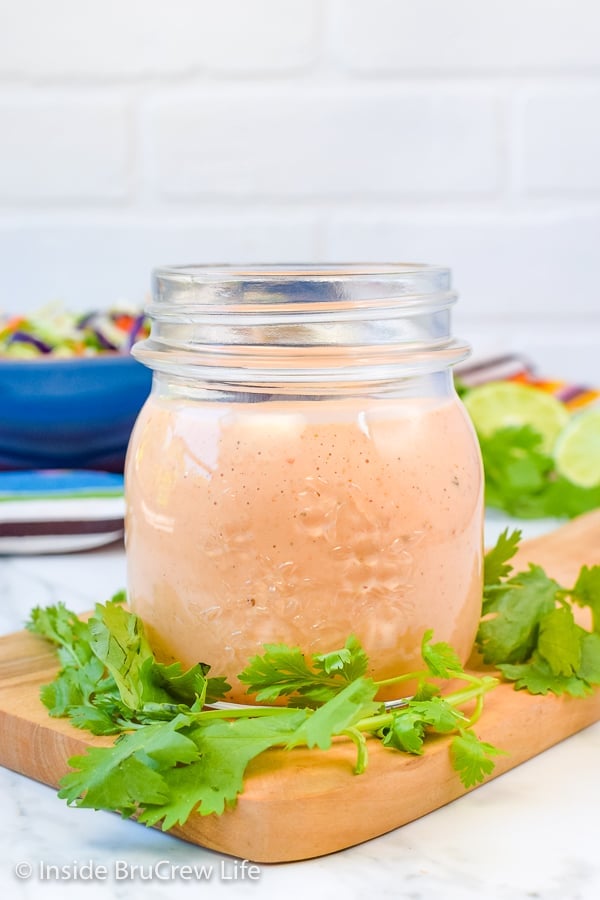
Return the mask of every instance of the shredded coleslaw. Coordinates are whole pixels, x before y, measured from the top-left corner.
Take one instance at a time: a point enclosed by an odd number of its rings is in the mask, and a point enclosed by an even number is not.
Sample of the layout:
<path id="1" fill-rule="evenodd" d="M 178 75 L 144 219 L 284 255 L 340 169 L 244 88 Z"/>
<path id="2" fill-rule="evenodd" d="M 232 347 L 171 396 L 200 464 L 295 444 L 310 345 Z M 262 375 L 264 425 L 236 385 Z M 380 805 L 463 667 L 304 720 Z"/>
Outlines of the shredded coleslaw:
<path id="1" fill-rule="evenodd" d="M 11 316 L 0 314 L 0 356 L 25 359 L 46 356 L 63 358 L 90 356 L 108 353 L 128 353 L 134 343 L 148 335 L 149 327 L 146 317 L 139 309 L 121 305 L 102 310 L 94 310 L 83 313 L 71 313 L 55 303 L 27 316 L 21 315 Z"/>

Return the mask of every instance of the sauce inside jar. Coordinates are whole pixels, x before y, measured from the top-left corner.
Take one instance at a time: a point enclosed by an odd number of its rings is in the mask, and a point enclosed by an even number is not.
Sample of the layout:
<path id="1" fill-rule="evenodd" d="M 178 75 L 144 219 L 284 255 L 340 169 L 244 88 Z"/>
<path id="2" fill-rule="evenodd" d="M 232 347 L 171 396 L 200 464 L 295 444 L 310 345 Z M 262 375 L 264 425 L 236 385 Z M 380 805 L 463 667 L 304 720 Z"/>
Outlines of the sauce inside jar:
<path id="1" fill-rule="evenodd" d="M 275 398 L 254 402 L 176 398 L 155 390 L 145 405 L 132 436 L 126 468 L 128 587 L 132 608 L 143 619 L 157 655 L 166 661 L 179 660 L 186 666 L 206 661 L 215 675 L 225 674 L 232 685 L 231 700 L 247 703 L 246 689 L 234 678 L 266 643 L 287 643 L 313 654 L 340 648 L 351 633 L 357 636 L 371 660 L 371 674 L 377 680 L 422 668 L 419 650 L 424 631 L 434 629 L 434 639 L 450 642 L 464 662 L 471 651 L 481 609 L 483 504 L 481 462 L 471 423 L 453 391 L 444 396 L 414 397 L 333 396 L 316 399 Z M 397 687 L 381 693 L 382 698 L 398 695 Z"/>

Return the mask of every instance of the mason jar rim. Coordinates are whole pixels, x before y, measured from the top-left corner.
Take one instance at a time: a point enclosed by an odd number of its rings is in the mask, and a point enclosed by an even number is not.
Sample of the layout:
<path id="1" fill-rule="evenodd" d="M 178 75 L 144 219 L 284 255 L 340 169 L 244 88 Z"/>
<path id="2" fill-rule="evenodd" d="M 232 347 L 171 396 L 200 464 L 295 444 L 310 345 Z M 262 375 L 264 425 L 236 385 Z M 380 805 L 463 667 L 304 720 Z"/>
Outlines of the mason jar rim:
<path id="1" fill-rule="evenodd" d="M 378 308 L 385 316 L 410 314 L 411 309 L 418 310 L 448 307 L 456 301 L 456 294 L 452 289 L 450 267 L 413 263 L 330 263 L 267 264 L 204 264 L 160 266 L 152 271 L 152 297 L 147 312 L 154 318 L 200 317 L 207 315 L 213 320 L 221 313 L 230 318 L 237 310 L 242 316 L 267 315 L 293 315 L 295 320 L 302 314 L 318 314 L 321 320 L 340 315 L 352 318 L 366 314 L 379 315 Z"/>
<path id="2" fill-rule="evenodd" d="M 250 278 L 273 279 L 287 278 L 306 279 L 358 279 L 364 277 L 387 277 L 391 278 L 413 274 L 431 274 L 450 275 L 449 266 L 414 262 L 380 263 L 341 262 L 299 263 L 256 263 L 242 264 L 226 263 L 166 265 L 155 267 L 152 272 L 153 277 L 177 281 L 199 280 L 198 281 L 226 279 L 230 281 L 243 281 Z"/>

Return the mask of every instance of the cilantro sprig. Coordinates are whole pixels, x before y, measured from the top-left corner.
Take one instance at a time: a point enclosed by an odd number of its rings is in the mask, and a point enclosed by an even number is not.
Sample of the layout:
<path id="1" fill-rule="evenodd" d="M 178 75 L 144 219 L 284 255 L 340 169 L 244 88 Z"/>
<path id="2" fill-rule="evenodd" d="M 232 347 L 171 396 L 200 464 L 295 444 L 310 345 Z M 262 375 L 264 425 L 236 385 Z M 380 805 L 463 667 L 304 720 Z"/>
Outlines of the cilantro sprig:
<path id="1" fill-rule="evenodd" d="M 240 674 L 239 680 L 255 694 L 257 702 L 272 702 L 283 697 L 289 698 L 289 705 L 317 706 L 331 699 L 347 684 L 364 675 L 368 667 L 368 659 L 355 636 L 349 636 L 343 648 L 326 654 L 313 655 L 309 662 L 300 649 L 281 644 L 266 644 L 264 654 L 254 657 L 247 668 Z"/>
<path id="2" fill-rule="evenodd" d="M 61 668 L 53 682 L 42 687 L 41 698 L 52 716 L 68 716 L 74 726 L 102 735 L 118 735 L 112 747 L 94 747 L 68 761 L 72 769 L 61 781 L 59 795 L 71 805 L 111 810 L 166 830 L 196 814 L 221 814 L 237 802 L 250 761 L 268 749 L 304 746 L 327 751 L 337 738 L 353 742 L 356 754 L 354 770 L 358 775 L 368 767 L 369 749 L 376 740 L 391 752 L 421 756 L 433 734 L 448 736 L 449 759 L 465 788 L 473 787 L 491 774 L 501 750 L 477 737 L 474 728 L 483 711 L 484 698 L 500 681 L 495 675 L 465 671 L 454 649 L 445 642 L 434 642 L 431 629 L 424 634 L 421 647 L 422 669 L 378 681 L 368 677 L 369 660 L 356 636 L 350 636 L 342 648 L 323 654 L 306 655 L 298 648 L 280 644 L 267 644 L 238 676 L 250 695 L 248 707 L 224 703 L 230 687 L 225 678 L 213 676 L 205 663 L 183 670 L 179 662 L 167 666 L 155 660 L 140 619 L 123 606 L 124 597 L 118 594 L 84 622 L 62 604 L 33 610 L 26 627 L 55 645 Z M 518 548 L 521 532 L 505 532 L 485 558 L 485 582 L 481 620 L 476 643 L 485 663 L 493 665 L 501 677 L 530 692 L 587 696 L 600 682 L 600 566 L 583 567 L 573 588 L 563 588 L 537 565 L 514 575 L 511 561 Z M 590 631 L 576 623 L 573 606 L 588 607 L 592 623 Z M 380 689 L 397 686 L 401 700 L 384 703 L 377 699 Z M 401 698 L 410 680 L 413 696 Z"/>
<path id="3" fill-rule="evenodd" d="M 553 458 L 542 450 L 543 438 L 535 429 L 528 425 L 517 427 L 504 427 L 488 435 L 478 434 L 485 474 L 485 493 L 486 505 L 502 510 L 515 517 L 525 519 L 553 517 L 558 518 L 571 518 L 600 506 L 600 485 L 589 488 L 576 485 L 557 472 Z"/>
<path id="4" fill-rule="evenodd" d="M 105 604 L 97 604 L 94 616 L 83 622 L 62 604 L 32 610 L 27 626 L 29 630 L 44 637 L 56 646 L 61 668 L 55 680 L 42 688 L 40 697 L 52 716 L 68 716 L 76 726 L 98 735 L 116 734 L 126 729 L 160 720 L 169 719 L 194 704 L 214 703 L 225 696 L 231 687 L 223 677 L 208 677 L 209 667 L 201 664 L 184 671 L 178 662 L 168 665 L 157 662 L 146 638 L 141 620 L 123 608 L 124 594 L 118 594 Z"/>
<path id="5" fill-rule="evenodd" d="M 74 725 L 96 734 L 118 734 L 113 747 L 96 747 L 68 761 L 72 769 L 61 781 L 59 795 L 71 805 L 118 811 L 124 817 L 136 816 L 139 821 L 166 829 L 185 822 L 191 814 L 221 814 L 235 803 L 243 787 L 247 764 L 272 746 L 288 749 L 300 746 L 328 751 L 335 738 L 347 738 L 356 748 L 355 773 L 366 770 L 370 743 L 378 740 L 389 750 L 421 756 L 430 734 L 452 735 L 451 762 L 465 786 L 470 788 L 491 772 L 498 749 L 479 741 L 472 729 L 481 712 L 484 695 L 498 683 L 494 676 L 465 673 L 453 649 L 427 631 L 422 642 L 423 669 L 380 681 L 367 677 L 368 659 L 357 638 L 351 635 L 342 648 L 328 653 L 305 656 L 297 647 L 266 645 L 262 654 L 253 658 L 239 677 L 255 701 L 287 701 L 286 705 L 233 706 L 220 702 L 230 688 L 224 678 L 211 676 L 203 663 L 183 672 L 179 664 L 165 666 L 154 659 L 140 619 L 123 607 L 121 596 L 96 606 L 93 617 L 83 622 L 61 604 L 32 611 L 27 628 L 55 644 L 61 667 L 54 681 L 42 688 L 41 697 L 52 716 L 68 716 Z M 376 699 L 381 687 L 410 681 L 417 682 L 416 695 L 388 705 Z M 440 679 L 463 682 L 463 686 L 440 695 Z"/>
<path id="6" fill-rule="evenodd" d="M 486 554 L 485 563 L 486 574 L 481 621 L 475 641 L 485 663 L 495 665 L 506 679 L 515 683 L 517 689 L 527 689 L 529 693 L 586 696 L 600 683 L 600 566 L 582 567 L 574 586 L 566 589 L 547 575 L 541 567 L 531 564 L 527 570 L 513 574 L 510 562 L 518 548 L 519 531 L 510 536 L 506 530 L 500 537 L 495 548 Z M 588 607 L 592 622 L 591 631 L 576 622 L 573 606 Z"/>

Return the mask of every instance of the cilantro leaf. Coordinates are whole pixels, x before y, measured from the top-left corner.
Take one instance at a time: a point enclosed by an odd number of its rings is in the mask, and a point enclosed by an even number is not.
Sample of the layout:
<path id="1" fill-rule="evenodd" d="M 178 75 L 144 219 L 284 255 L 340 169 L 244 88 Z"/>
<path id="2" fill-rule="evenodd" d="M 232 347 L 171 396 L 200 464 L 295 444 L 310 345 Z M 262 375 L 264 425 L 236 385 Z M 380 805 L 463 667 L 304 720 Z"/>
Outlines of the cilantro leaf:
<path id="1" fill-rule="evenodd" d="M 167 788 L 161 775 L 146 764 L 144 760 L 132 755 L 125 758 L 116 766 L 109 770 L 106 765 L 105 748 L 91 748 L 85 756 L 71 758 L 70 764 L 80 767 L 79 771 L 67 775 L 59 782 L 62 786 L 58 793 L 59 797 L 67 800 L 70 805 L 118 812 L 125 818 L 133 816 L 139 808 L 148 803 L 156 803 L 167 797 Z M 78 790 L 86 793 L 76 800 Z"/>
<path id="2" fill-rule="evenodd" d="M 170 696 L 192 706 L 199 697 L 203 703 L 214 703 L 223 699 L 232 687 L 223 676 L 207 677 L 210 667 L 204 664 L 198 664 L 184 671 L 180 663 L 176 662 L 166 665 L 152 660 L 150 676 L 155 683 L 165 689 Z"/>
<path id="3" fill-rule="evenodd" d="M 311 657 L 308 661 L 300 648 L 279 644 L 265 644 L 264 654 L 253 657 L 239 676 L 239 680 L 248 686 L 248 693 L 255 693 L 258 702 L 271 702 L 281 697 L 295 695 L 294 705 L 318 705 L 328 701 L 354 679 L 365 673 L 367 665 L 367 658 L 359 642 L 354 636 L 349 636 L 343 649 Z"/>
<path id="4" fill-rule="evenodd" d="M 506 563 L 513 558 L 517 551 L 522 535 L 521 530 L 514 530 L 509 534 L 508 527 L 499 535 L 496 545 L 487 552 L 484 557 L 484 585 L 487 587 L 498 584 L 512 571 L 512 567 Z"/>
<path id="5" fill-rule="evenodd" d="M 41 687 L 40 698 L 52 716 L 69 716 L 76 727 L 85 728 L 95 734 L 107 734 L 119 732 L 122 727 L 114 719 L 124 713 L 115 681 L 105 669 L 104 663 L 94 654 L 90 641 L 89 623 L 80 620 L 60 603 L 42 610 L 38 608 L 33 610 L 26 627 L 33 633 L 40 635 L 58 646 L 57 654 L 62 666 L 54 681 Z M 112 714 L 106 711 L 112 705 Z M 97 711 L 102 704 L 102 712 Z"/>
<path id="6" fill-rule="evenodd" d="M 580 572 L 575 585 L 570 593 L 574 601 L 582 607 L 589 606 L 592 612 L 594 630 L 600 634 L 600 565 L 596 565 L 591 567 L 583 566 Z"/>
<path id="7" fill-rule="evenodd" d="M 591 689 L 587 682 L 575 675 L 568 676 L 556 675 L 552 670 L 549 664 L 536 650 L 527 662 L 519 664 L 500 664 L 498 667 L 507 680 L 514 681 L 516 690 L 525 689 L 532 694 L 539 694 L 546 695 L 549 691 L 559 696 L 565 693 L 575 697 L 583 697 L 588 695 Z"/>
<path id="8" fill-rule="evenodd" d="M 466 720 L 465 716 L 442 698 L 435 697 L 425 701 L 410 701 L 405 709 L 399 711 L 395 714 L 391 725 L 383 739 L 383 745 L 414 754 L 422 755 L 426 729 L 430 728 L 437 733 L 449 733 L 464 725 Z"/>
<path id="9" fill-rule="evenodd" d="M 305 692 L 315 699 L 324 701 L 330 693 L 327 687 L 323 688 L 321 678 L 310 669 L 300 648 L 279 644 L 265 644 L 264 653 L 252 658 L 247 666 L 238 677 L 241 682 L 248 685 L 248 693 L 255 693 L 258 702 L 271 702 L 283 696 L 288 696 L 296 692 Z"/>
<path id="10" fill-rule="evenodd" d="M 202 815 L 222 814 L 228 806 L 232 806 L 243 789 L 244 774 L 249 762 L 258 755 L 271 747 L 285 743 L 297 730 L 306 716 L 306 710 L 279 710 L 273 717 L 246 718 L 230 721 L 213 721 L 192 730 L 189 735 L 198 751 L 198 758 L 191 765 L 173 768 L 162 774 L 169 795 L 162 801 L 146 804 L 138 819 L 149 826 L 162 820 L 162 829 L 166 830 L 176 824 L 183 824 L 195 809 Z"/>
<path id="11" fill-rule="evenodd" d="M 73 705 L 68 712 L 71 723 L 78 728 L 87 730 L 96 735 L 110 735 L 118 733 L 123 730 L 123 724 L 119 720 L 121 716 L 121 710 L 118 704 L 112 703 L 101 704 L 97 701 L 91 703 L 79 705 Z"/>
<path id="12" fill-rule="evenodd" d="M 157 690 L 148 677 L 149 667 L 153 661 L 153 654 L 144 634 L 143 626 L 139 618 L 127 612 L 120 604 L 111 601 L 103 606 L 97 605 L 95 614 L 89 621 L 90 642 L 94 653 L 104 664 L 114 679 L 124 704 L 132 710 L 140 708 L 145 700 L 159 701 L 167 698 L 166 692 Z"/>
<path id="13" fill-rule="evenodd" d="M 452 740 L 450 749 L 453 766 L 458 773 L 464 787 L 469 788 L 481 783 L 494 769 L 493 757 L 505 752 L 486 742 L 480 740 L 472 730 L 463 730 Z"/>
<path id="14" fill-rule="evenodd" d="M 49 711 L 51 716 L 58 717 L 67 715 L 70 707 L 91 702 L 94 696 L 101 693 L 106 687 L 106 683 L 103 679 L 104 667 L 96 657 L 92 657 L 78 668 L 68 667 L 63 668 L 57 678 L 51 683 L 42 687 L 40 694 L 42 701 Z"/>
<path id="15" fill-rule="evenodd" d="M 419 712 L 407 709 L 401 714 L 395 715 L 391 725 L 383 737 L 383 745 L 408 753 L 419 755 L 423 754 L 423 747 L 425 736 L 425 721 Z"/>
<path id="16" fill-rule="evenodd" d="M 529 426 L 500 428 L 490 435 L 478 434 L 482 454 L 485 476 L 486 501 L 488 505 L 500 507 L 517 516 L 522 496 L 536 496 L 544 489 L 548 475 L 552 470 L 554 461 L 540 449 L 543 441 L 542 437 Z"/>
<path id="17" fill-rule="evenodd" d="M 327 653 L 313 656 L 313 664 L 316 671 L 328 676 L 334 674 L 340 676 L 349 682 L 364 675 L 367 671 L 368 659 L 366 654 L 356 637 L 351 635 L 346 641 L 342 649 Z"/>
<path id="18" fill-rule="evenodd" d="M 572 518 L 600 507 L 600 486 L 590 487 L 584 487 L 574 484 L 564 477 L 553 473 L 552 478 L 546 488 L 545 495 L 540 498 L 541 502 L 536 505 L 532 503 L 530 509 L 528 517 L 540 517 L 544 515 L 556 518 Z"/>
<path id="19" fill-rule="evenodd" d="M 316 746 L 326 751 L 331 745 L 333 736 L 342 733 L 364 717 L 373 715 L 379 708 L 381 704 L 375 703 L 374 698 L 377 692 L 377 685 L 370 679 L 358 678 L 350 683 L 316 710 L 305 722 L 297 734 L 292 737 L 289 747 L 298 742 L 306 743 L 309 748 Z"/>
<path id="20" fill-rule="evenodd" d="M 421 715 L 425 723 L 438 733 L 442 734 L 451 732 L 465 724 L 466 719 L 465 715 L 458 709 L 451 705 L 447 700 L 442 697 L 434 697 L 427 701 L 410 701 L 409 708 L 413 711 Z"/>
<path id="21" fill-rule="evenodd" d="M 576 625 L 571 609 L 564 606 L 552 610 L 540 619 L 539 634 L 537 645 L 538 652 L 545 659 L 554 675 L 569 676 L 577 673 L 581 660 L 581 629 Z"/>
<path id="22" fill-rule="evenodd" d="M 504 664 L 498 666 L 506 679 L 515 682 L 516 690 L 524 688 L 533 694 L 546 694 L 550 691 L 557 695 L 568 694 L 577 697 L 587 696 L 594 685 L 600 684 L 600 635 L 595 632 L 589 633 L 568 619 L 555 615 L 552 620 L 550 644 L 543 642 L 527 662 L 516 665 Z M 564 642 L 561 638 L 562 621 L 566 621 Z M 570 652 L 571 657 L 568 663 L 566 653 Z M 556 610 L 557 615 L 563 611 Z"/>
<path id="23" fill-rule="evenodd" d="M 138 813 L 137 820 L 150 827 L 161 823 L 162 830 L 167 830 L 178 824 L 183 825 L 193 813 L 206 814 L 213 812 L 220 814 L 224 811 L 227 801 L 232 805 L 242 788 L 239 776 L 232 789 L 227 783 L 228 779 L 223 779 L 222 769 L 218 769 L 207 784 L 206 758 L 185 766 L 170 769 L 162 773 L 163 793 L 152 800 L 148 799 Z"/>
<path id="24" fill-rule="evenodd" d="M 88 625 L 80 620 L 75 614 L 65 608 L 65 604 L 60 603 L 45 608 L 35 607 L 31 612 L 26 627 L 30 632 L 41 636 L 59 647 L 58 654 L 61 664 L 79 666 L 88 661 L 93 655 L 88 641 Z"/>
<path id="25" fill-rule="evenodd" d="M 581 639 L 581 659 L 577 675 L 589 685 L 600 685 L 600 634 L 596 631 L 590 633 L 585 631 Z"/>
<path id="26" fill-rule="evenodd" d="M 75 770 L 61 778 L 59 796 L 77 806 L 120 811 L 124 815 L 131 815 L 139 806 L 167 799 L 168 793 L 164 780 L 157 770 L 157 766 L 169 767 L 181 763 L 189 763 L 198 758 L 198 750 L 193 741 L 177 731 L 186 722 L 185 717 L 179 716 L 169 722 L 146 726 L 138 731 L 122 734 L 111 748 L 95 747 L 89 749 L 86 754 L 69 759 L 69 764 Z"/>
<path id="27" fill-rule="evenodd" d="M 558 593 L 561 589 L 557 582 L 549 578 L 540 566 L 530 565 L 529 570 L 518 574 L 501 584 L 494 587 L 488 592 L 483 610 L 486 616 L 481 622 L 475 639 L 485 663 L 521 663 L 530 656 L 537 643 L 541 618 L 554 609 Z"/>
<path id="28" fill-rule="evenodd" d="M 455 650 L 447 642 L 439 642 L 431 645 L 431 639 L 433 635 L 433 630 L 429 629 L 424 635 L 421 646 L 421 654 L 424 661 L 432 675 L 436 677 L 447 679 L 455 676 L 463 671 L 463 667 Z"/>
<path id="29" fill-rule="evenodd" d="M 416 701 L 420 701 L 429 700 L 441 694 L 440 687 L 431 681 L 424 680 L 420 680 L 417 686 L 413 699 Z"/>

